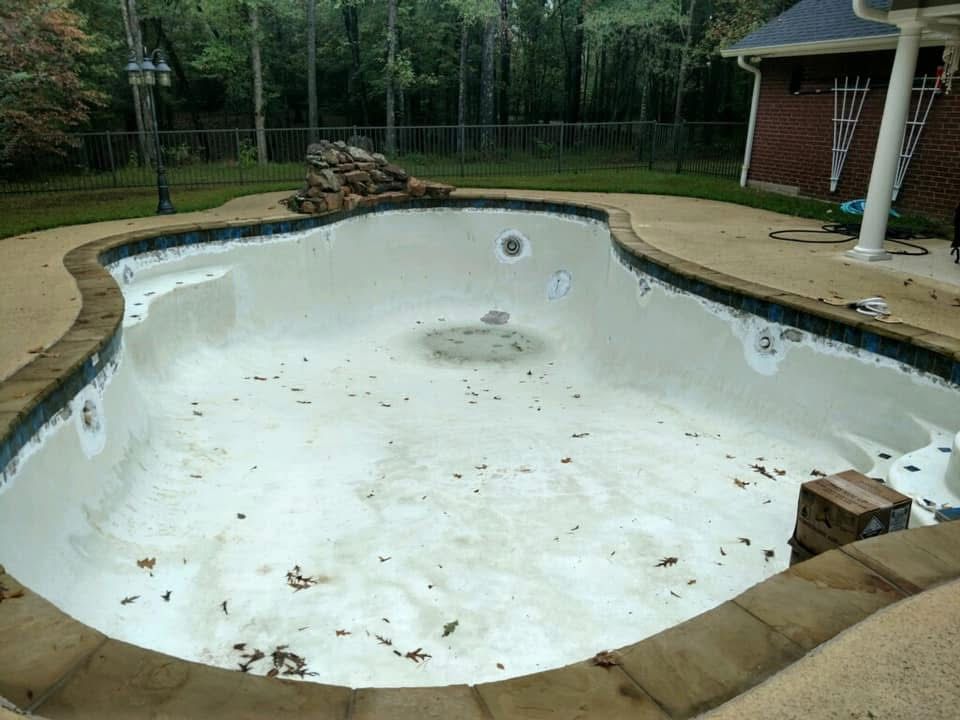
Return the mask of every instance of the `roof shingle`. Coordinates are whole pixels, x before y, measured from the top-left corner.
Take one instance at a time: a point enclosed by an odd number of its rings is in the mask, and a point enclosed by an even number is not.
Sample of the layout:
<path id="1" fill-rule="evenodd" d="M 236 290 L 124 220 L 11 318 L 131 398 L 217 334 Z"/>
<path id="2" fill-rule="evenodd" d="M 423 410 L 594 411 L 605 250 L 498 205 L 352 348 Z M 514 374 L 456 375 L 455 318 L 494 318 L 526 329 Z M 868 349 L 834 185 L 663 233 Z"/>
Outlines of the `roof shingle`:
<path id="1" fill-rule="evenodd" d="M 895 35 L 899 32 L 895 26 L 861 19 L 853 12 L 851 0 L 801 0 L 798 3 L 768 23 L 725 50 L 723 54 L 739 54 L 735 51 L 826 41 Z M 869 0 L 869 5 L 882 11 L 890 8 L 890 0 Z"/>

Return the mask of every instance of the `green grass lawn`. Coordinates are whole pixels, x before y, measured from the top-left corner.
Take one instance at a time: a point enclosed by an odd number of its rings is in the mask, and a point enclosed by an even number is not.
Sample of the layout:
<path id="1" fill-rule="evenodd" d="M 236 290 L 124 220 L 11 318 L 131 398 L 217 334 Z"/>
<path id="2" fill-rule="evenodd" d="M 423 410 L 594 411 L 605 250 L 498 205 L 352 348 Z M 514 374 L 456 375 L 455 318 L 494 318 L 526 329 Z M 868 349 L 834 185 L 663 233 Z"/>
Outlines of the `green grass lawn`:
<path id="1" fill-rule="evenodd" d="M 478 187 L 677 195 L 724 201 L 825 222 L 858 221 L 859 217 L 843 215 L 836 204 L 743 188 L 732 179 L 653 171 L 643 168 L 623 168 L 604 170 L 569 171 L 560 174 L 474 175 L 434 175 L 433 179 L 461 186 Z M 29 195 L 0 195 L 0 238 L 58 226 L 152 215 L 156 208 L 156 192 L 154 188 L 122 188 Z M 296 190 L 298 182 L 289 180 L 271 180 L 266 182 L 216 186 L 186 187 L 173 186 L 171 192 L 174 204 L 180 212 L 216 207 L 235 197 L 277 190 Z M 922 232 L 947 236 L 946 224 L 915 217 L 905 217 L 893 222 L 894 226 L 912 228 Z"/>
<path id="2" fill-rule="evenodd" d="M 157 204 L 157 192 L 155 188 L 118 189 L 64 192 L 36 195 L 0 195 L 0 238 L 61 226 L 155 215 Z M 250 185 L 171 188 L 172 202 L 180 213 L 216 207 L 235 197 L 278 190 L 292 190 L 294 183 L 283 182 Z"/>

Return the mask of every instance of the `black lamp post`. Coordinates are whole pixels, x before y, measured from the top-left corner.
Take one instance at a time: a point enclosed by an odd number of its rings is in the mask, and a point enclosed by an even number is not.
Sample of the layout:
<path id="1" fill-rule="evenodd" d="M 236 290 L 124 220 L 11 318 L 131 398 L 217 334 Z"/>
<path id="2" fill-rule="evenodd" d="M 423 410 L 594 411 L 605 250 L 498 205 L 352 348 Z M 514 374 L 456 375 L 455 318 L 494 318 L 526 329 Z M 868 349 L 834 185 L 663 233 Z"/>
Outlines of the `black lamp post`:
<path id="1" fill-rule="evenodd" d="M 147 87 L 149 95 L 149 102 L 152 114 L 156 159 L 158 198 L 157 214 L 172 214 L 176 212 L 170 200 L 169 188 L 162 158 L 162 149 L 158 129 L 155 100 L 153 90 L 156 84 L 166 87 L 171 85 L 171 69 L 166 63 L 160 50 L 156 49 L 149 55 L 145 55 L 142 62 L 138 62 L 136 54 L 132 53 L 125 69 L 128 75 L 129 83 L 133 86 Z"/>

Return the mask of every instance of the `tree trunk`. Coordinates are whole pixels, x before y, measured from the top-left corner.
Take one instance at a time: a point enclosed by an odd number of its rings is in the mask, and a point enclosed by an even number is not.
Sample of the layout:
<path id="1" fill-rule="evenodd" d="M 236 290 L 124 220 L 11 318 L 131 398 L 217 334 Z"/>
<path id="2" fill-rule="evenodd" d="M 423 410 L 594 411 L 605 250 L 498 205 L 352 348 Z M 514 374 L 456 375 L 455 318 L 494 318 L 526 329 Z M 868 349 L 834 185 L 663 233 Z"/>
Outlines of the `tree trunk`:
<path id="1" fill-rule="evenodd" d="M 466 19 L 462 19 L 459 53 L 458 96 L 458 126 L 465 126 L 466 118 L 467 82 L 467 63 L 469 36 L 469 25 Z M 463 136 L 461 131 L 458 142 L 458 148 L 462 153 L 463 149 Z"/>
<path id="2" fill-rule="evenodd" d="M 394 69 L 396 53 L 396 32 L 397 0 L 387 0 L 387 59 L 385 72 L 386 112 L 386 154 L 393 154 L 396 150 L 395 105 L 395 87 Z"/>
<path id="3" fill-rule="evenodd" d="M 583 1 L 578 7 L 574 32 L 573 52 L 567 114 L 568 122 L 575 123 L 579 122 L 581 101 L 581 87 L 583 67 L 584 41 L 584 18 Z"/>
<path id="4" fill-rule="evenodd" d="M 509 25 L 509 14 L 510 0 L 500 0 L 500 82 L 499 105 L 499 124 L 504 125 L 509 123 L 510 110 L 509 97 L 511 66 L 511 35 Z"/>
<path id="5" fill-rule="evenodd" d="M 307 73 L 308 95 L 308 136 L 311 142 L 315 142 L 317 138 L 317 128 L 319 124 L 317 92 L 316 68 L 316 35 L 317 29 L 316 0 L 306 0 L 307 8 Z"/>
<path id="6" fill-rule="evenodd" d="M 148 135 L 153 129 L 150 122 L 149 109 L 146 105 L 145 100 L 146 93 L 140 93 L 140 86 L 132 85 L 131 88 L 134 101 L 135 116 L 138 135 L 138 143 L 142 161 L 147 161 L 153 157 L 152 143 Z M 136 18 L 136 0 L 120 0 L 121 9 L 126 39 L 129 51 L 135 55 L 138 63 L 143 61 L 143 48 L 139 25 Z"/>
<path id="7" fill-rule="evenodd" d="M 694 11 L 696 6 L 697 0 L 690 0 L 689 10 L 687 15 L 681 26 L 681 31 L 685 33 L 685 39 L 681 54 L 678 72 L 674 113 L 674 124 L 679 123 L 682 118 L 682 107 L 686 82 L 688 61 L 693 38 L 692 25 Z"/>
<path id="8" fill-rule="evenodd" d="M 480 119 L 480 124 L 486 126 L 492 126 L 495 120 L 495 91 L 494 68 L 495 44 L 498 24 L 496 16 L 491 16 L 485 20 L 482 46 L 481 59 Z M 485 150 L 492 149 L 494 135 L 492 127 L 484 127 L 482 131 L 482 143 Z"/>
<path id="9" fill-rule="evenodd" d="M 262 165 L 267 164 L 267 148 L 265 128 L 262 67 L 259 31 L 259 10 L 256 4 L 249 5 L 251 42 L 251 56 L 253 80 L 254 110 L 254 119 L 256 138 L 258 163 Z"/>
<path id="10" fill-rule="evenodd" d="M 461 22 L 461 31 L 459 51 L 457 123 L 459 127 L 457 144 L 458 152 L 462 155 L 465 150 L 465 133 L 467 90 L 467 62 L 469 35 L 469 25 L 465 17 Z"/>
<path id="11" fill-rule="evenodd" d="M 362 74 L 358 10 L 355 5 L 344 1 L 341 5 L 341 12 L 343 17 L 347 37 L 351 50 L 351 62 L 352 66 L 351 73 L 348 78 L 348 94 L 354 103 L 354 120 L 357 116 L 355 108 L 358 101 L 359 102 L 361 113 L 360 117 L 364 125 L 369 125 L 369 117 L 365 85 Z"/>
<path id="12" fill-rule="evenodd" d="M 596 69 L 594 79 L 592 105 L 592 120 L 598 121 L 601 112 L 602 96 L 600 90 L 603 77 L 605 72 L 606 60 L 606 55 L 605 50 L 602 45 L 599 49 L 599 58 L 596 64 Z"/>

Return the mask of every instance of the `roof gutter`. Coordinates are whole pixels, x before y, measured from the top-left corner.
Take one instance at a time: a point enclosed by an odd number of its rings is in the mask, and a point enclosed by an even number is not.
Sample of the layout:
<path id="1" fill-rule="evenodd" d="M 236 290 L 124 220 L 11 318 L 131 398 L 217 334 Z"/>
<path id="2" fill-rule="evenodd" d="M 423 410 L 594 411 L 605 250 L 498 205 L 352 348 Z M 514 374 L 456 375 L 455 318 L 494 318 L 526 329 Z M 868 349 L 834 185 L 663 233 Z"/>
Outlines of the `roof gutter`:
<path id="1" fill-rule="evenodd" d="M 759 68 L 749 63 L 744 55 L 740 55 L 737 59 L 738 66 L 754 75 L 754 81 L 744 157 L 740 179 L 740 187 L 746 187 L 752 158 L 752 154 L 759 100 L 762 73 Z"/>
<path id="2" fill-rule="evenodd" d="M 888 12 L 875 9 L 869 6 L 867 0 L 852 0 L 852 7 L 856 16 L 864 20 L 882 23 L 891 23 L 888 19 Z"/>

